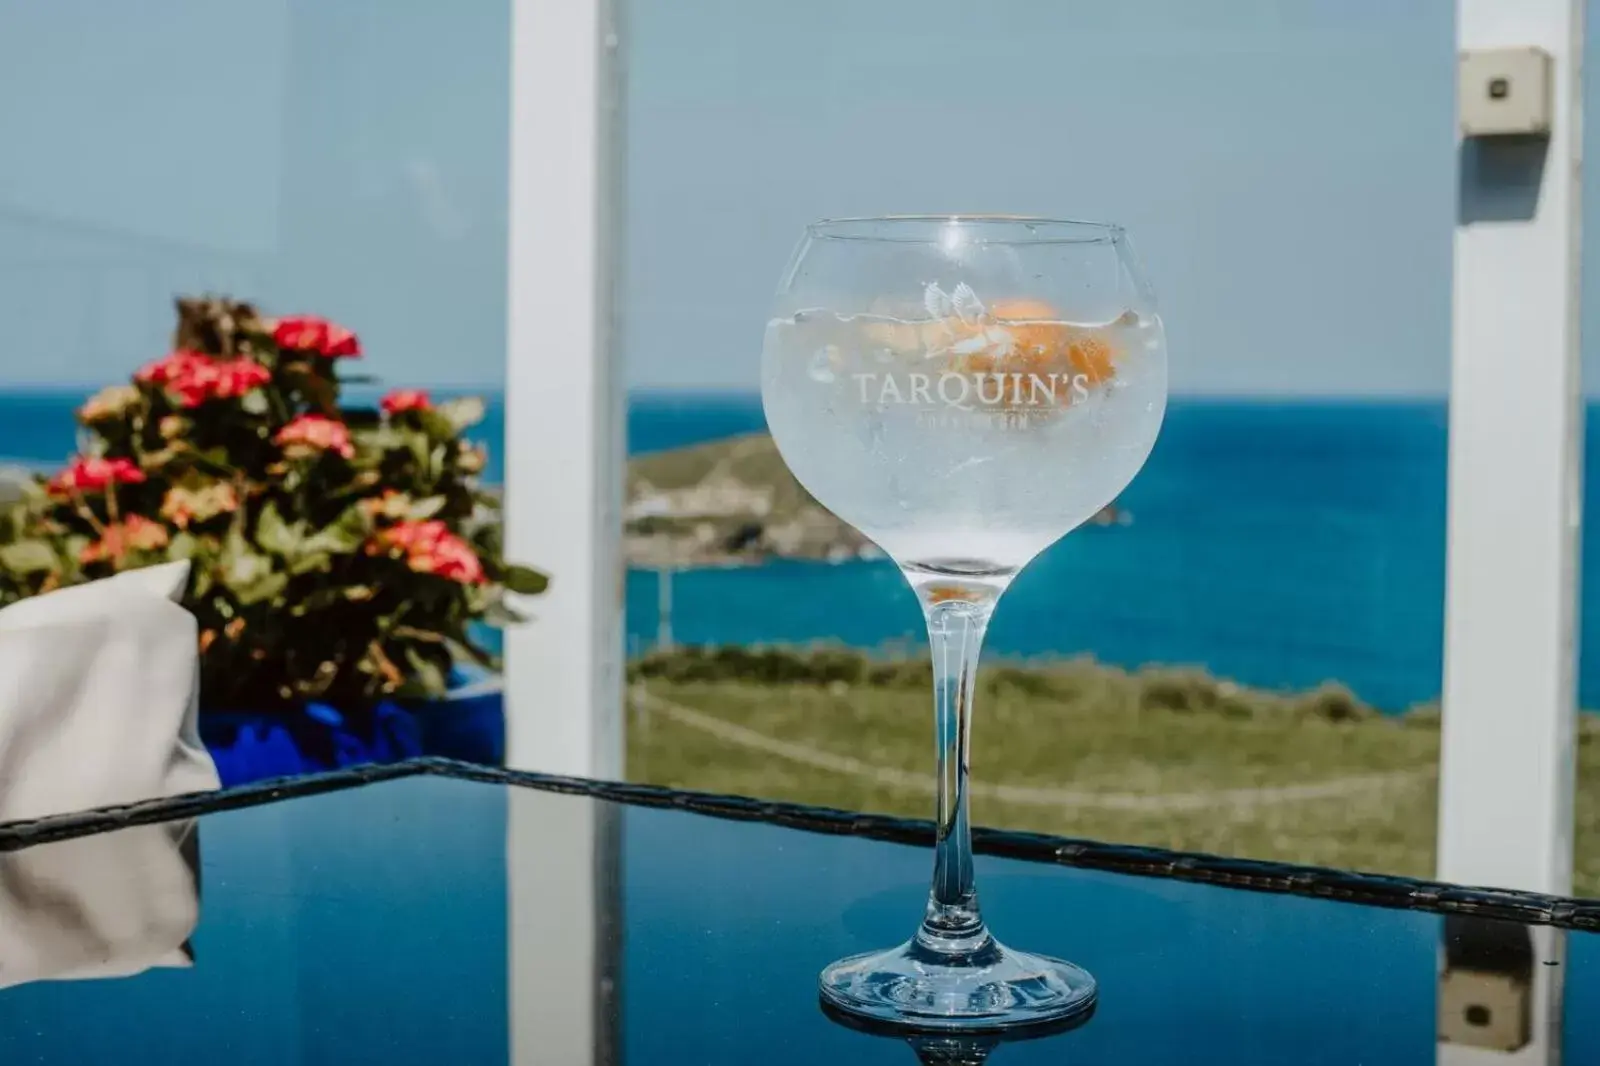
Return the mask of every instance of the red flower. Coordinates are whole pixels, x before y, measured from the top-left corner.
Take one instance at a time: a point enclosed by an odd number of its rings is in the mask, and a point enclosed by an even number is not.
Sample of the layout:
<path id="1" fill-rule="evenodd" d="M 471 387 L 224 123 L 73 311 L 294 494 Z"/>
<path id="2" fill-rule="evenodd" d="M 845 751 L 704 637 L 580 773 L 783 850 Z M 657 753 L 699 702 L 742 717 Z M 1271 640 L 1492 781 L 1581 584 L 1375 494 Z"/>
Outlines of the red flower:
<path id="1" fill-rule="evenodd" d="M 239 398 L 256 388 L 267 385 L 271 380 L 271 373 L 268 368 L 248 358 L 243 357 L 214 365 L 215 383 L 212 395 L 221 398 Z"/>
<path id="2" fill-rule="evenodd" d="M 315 316 L 287 316 L 277 320 L 273 330 L 273 340 L 281 348 L 298 351 L 310 351 L 326 357 L 358 357 L 362 354 L 358 337 L 350 330 L 326 319 Z"/>
<path id="3" fill-rule="evenodd" d="M 210 365 L 211 359 L 203 353 L 190 350 L 178 349 L 160 359 L 147 364 L 139 369 L 135 375 L 135 380 L 144 383 L 164 387 L 193 374 L 197 366 Z"/>
<path id="4" fill-rule="evenodd" d="M 427 391 L 418 389 L 396 389 L 383 396 L 380 402 L 381 409 L 390 416 L 408 411 L 427 410 L 431 408 L 431 399 Z"/>
<path id="5" fill-rule="evenodd" d="M 337 420 L 318 415 L 300 415 L 280 429 L 274 439 L 292 457 L 304 457 L 317 452 L 333 451 L 346 459 L 352 458 L 355 450 L 346 425 Z"/>
<path id="6" fill-rule="evenodd" d="M 139 515 L 130 515 L 122 522 L 108 525 L 99 540 L 86 545 L 81 551 L 79 561 L 83 565 L 104 561 L 118 562 L 131 550 L 152 551 L 166 546 L 169 542 L 169 533 L 163 525 Z"/>
<path id="7" fill-rule="evenodd" d="M 140 369 L 135 376 L 136 380 L 163 388 L 176 397 L 180 407 L 194 408 L 211 399 L 235 399 L 271 381 L 271 371 L 245 356 L 230 360 L 217 360 L 203 353 L 187 350 L 179 350 Z"/>
<path id="8" fill-rule="evenodd" d="M 49 480 L 47 488 L 52 495 L 67 495 L 74 492 L 99 492 L 119 484 L 132 484 L 144 482 L 147 476 L 135 463 L 125 458 L 108 458 L 76 456 L 72 459 L 67 468 Z"/>
<path id="9" fill-rule="evenodd" d="M 428 573 L 463 584 L 483 584 L 487 578 L 477 554 L 465 540 L 450 532 L 444 522 L 436 520 L 402 523 L 377 531 L 368 549 L 369 554 L 403 555 L 409 568 L 419 573 Z"/>

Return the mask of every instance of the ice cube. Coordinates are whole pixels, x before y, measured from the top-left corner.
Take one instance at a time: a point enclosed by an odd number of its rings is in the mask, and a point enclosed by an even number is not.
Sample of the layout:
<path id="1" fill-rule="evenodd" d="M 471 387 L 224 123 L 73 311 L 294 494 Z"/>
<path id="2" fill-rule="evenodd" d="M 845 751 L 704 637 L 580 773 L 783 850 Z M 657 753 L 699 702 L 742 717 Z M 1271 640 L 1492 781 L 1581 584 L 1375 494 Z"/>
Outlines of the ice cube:
<path id="1" fill-rule="evenodd" d="M 836 345 L 828 344 L 816 350 L 812 357 L 808 366 L 808 375 L 811 379 L 820 383 L 833 383 L 836 379 L 836 371 L 840 364 L 841 359 L 839 350 Z"/>

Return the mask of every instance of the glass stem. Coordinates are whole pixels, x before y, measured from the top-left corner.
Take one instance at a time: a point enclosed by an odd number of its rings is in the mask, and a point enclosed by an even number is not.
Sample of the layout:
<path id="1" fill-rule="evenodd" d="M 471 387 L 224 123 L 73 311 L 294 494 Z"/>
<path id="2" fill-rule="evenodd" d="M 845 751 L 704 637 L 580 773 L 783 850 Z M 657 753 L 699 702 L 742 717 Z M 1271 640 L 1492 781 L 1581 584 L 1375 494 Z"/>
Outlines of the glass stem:
<path id="1" fill-rule="evenodd" d="M 937 793 L 935 866 L 929 902 L 918 940 L 924 947 L 944 953 L 971 953 L 989 940 L 980 913 L 975 887 L 969 815 L 969 767 L 973 696 L 983 637 L 994 603 L 952 599 L 928 604 L 926 611 L 933 665 L 937 755 Z"/>

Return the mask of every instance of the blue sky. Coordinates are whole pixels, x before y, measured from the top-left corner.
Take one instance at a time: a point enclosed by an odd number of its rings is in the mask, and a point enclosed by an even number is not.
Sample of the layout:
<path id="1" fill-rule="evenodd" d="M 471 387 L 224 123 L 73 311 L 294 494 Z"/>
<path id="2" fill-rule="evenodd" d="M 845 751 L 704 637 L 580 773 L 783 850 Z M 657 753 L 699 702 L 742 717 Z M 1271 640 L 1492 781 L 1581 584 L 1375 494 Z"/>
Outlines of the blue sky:
<path id="1" fill-rule="evenodd" d="M 1164 301 L 1176 392 L 1442 394 L 1448 375 L 1450 239 L 1454 199 L 1453 0 L 871 0 L 634 0 L 628 23 L 627 231 L 623 306 L 628 382 L 635 387 L 752 388 L 771 287 L 805 221 L 824 215 L 955 210 L 1020 212 L 1118 220 L 1131 227 Z M 360 330 L 371 353 L 369 369 L 390 381 L 493 386 L 503 377 L 508 62 L 506 0 L 51 0 L 0 0 L 0 304 L 3 383 L 92 382 L 116 376 L 163 345 L 171 292 L 211 286 L 255 296 L 272 309 L 327 312 Z"/>

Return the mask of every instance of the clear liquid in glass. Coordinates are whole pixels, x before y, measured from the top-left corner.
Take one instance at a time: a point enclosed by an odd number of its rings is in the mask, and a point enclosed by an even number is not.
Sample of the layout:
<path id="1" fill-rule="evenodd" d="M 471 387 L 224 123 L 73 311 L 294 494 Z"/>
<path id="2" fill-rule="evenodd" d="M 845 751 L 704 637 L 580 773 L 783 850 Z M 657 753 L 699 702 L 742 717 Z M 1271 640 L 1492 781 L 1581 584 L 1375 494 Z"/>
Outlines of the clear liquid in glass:
<path id="1" fill-rule="evenodd" d="M 769 321 L 764 342 L 763 397 L 770 431 L 791 470 L 809 492 L 911 571 L 1008 577 L 1055 540 L 1111 503 L 1140 469 L 1152 447 L 1164 414 L 1166 387 L 1163 328 L 1157 316 L 1130 311 L 1106 323 L 1073 323 L 1023 300 L 990 309 L 960 298 L 939 294 L 926 302 L 949 313 L 913 318 L 807 310 Z"/>

